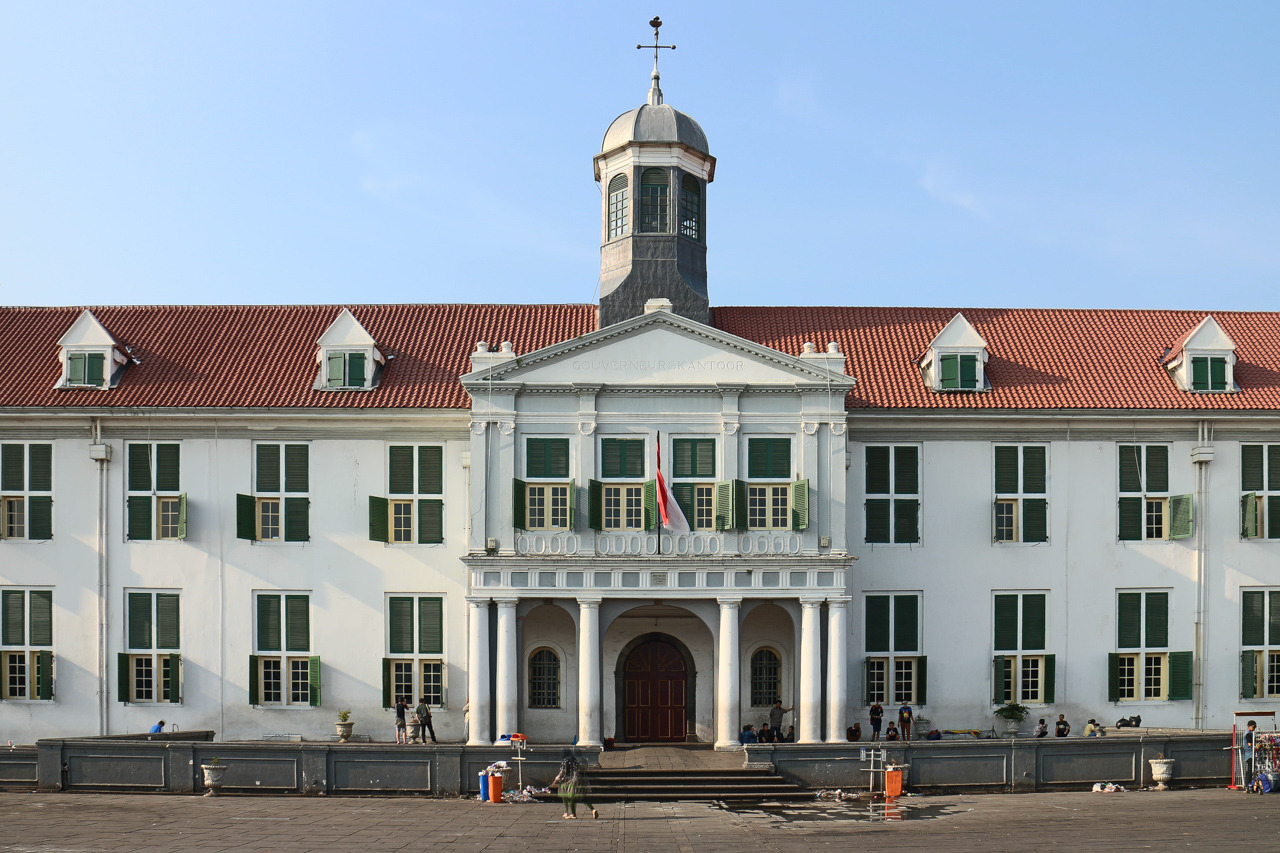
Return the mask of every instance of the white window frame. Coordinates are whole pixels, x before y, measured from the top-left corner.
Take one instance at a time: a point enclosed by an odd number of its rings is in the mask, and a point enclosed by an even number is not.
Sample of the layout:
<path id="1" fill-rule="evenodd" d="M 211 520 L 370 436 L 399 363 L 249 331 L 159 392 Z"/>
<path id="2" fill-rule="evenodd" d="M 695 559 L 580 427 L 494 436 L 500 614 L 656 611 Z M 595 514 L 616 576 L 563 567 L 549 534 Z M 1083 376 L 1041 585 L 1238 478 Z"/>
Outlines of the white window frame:
<path id="1" fill-rule="evenodd" d="M 23 541 L 43 542 L 48 540 L 31 540 L 30 535 L 30 498 L 35 497 L 47 497 L 52 499 L 56 473 L 52 441 L 3 441 L 3 446 L 18 446 L 22 448 L 23 480 L 21 489 L 4 489 L 0 494 L 0 540 L 16 542 Z M 31 449 L 32 445 L 50 445 L 50 490 L 31 490 Z M 10 513 L 15 506 L 20 517 L 21 533 L 15 532 Z"/>
<path id="2" fill-rule="evenodd" d="M 1143 535 L 1141 540 L 1118 540 L 1121 541 L 1165 541 L 1170 539 L 1170 498 L 1172 494 L 1172 472 L 1174 457 L 1172 445 L 1167 442 L 1134 442 L 1117 442 L 1116 491 L 1118 498 L 1128 498 L 1139 497 L 1142 501 L 1142 531 Z M 1119 473 L 1119 461 L 1122 447 L 1134 447 L 1142 447 L 1139 471 L 1142 489 L 1137 492 L 1128 492 L 1120 490 Z M 1147 447 L 1160 446 L 1167 448 L 1168 472 L 1168 483 L 1165 491 L 1151 491 L 1148 487 L 1147 462 Z M 1158 523 L 1159 527 L 1158 535 L 1152 535 L 1152 527 Z"/>
<path id="3" fill-rule="evenodd" d="M 887 542 L 864 542 L 866 546 L 878 548 L 894 546 L 898 547 L 913 548 L 923 546 L 924 521 L 923 516 L 923 486 L 924 472 L 923 443 L 890 443 L 874 442 L 863 445 L 862 458 L 863 470 L 860 478 L 864 504 L 863 522 L 865 526 L 867 517 L 865 507 L 866 502 L 872 500 L 887 500 L 889 504 L 889 536 Z M 865 470 L 866 451 L 871 448 L 889 448 L 889 492 L 867 492 L 867 479 Z M 915 448 L 917 456 L 917 491 L 910 493 L 897 492 L 895 470 L 897 450 L 906 447 Z M 916 504 L 916 527 L 917 539 L 913 542 L 897 542 L 898 531 L 895 507 L 899 500 L 914 500 Z"/>
<path id="4" fill-rule="evenodd" d="M 745 435 L 741 441 L 742 465 L 740 470 L 746 472 L 747 512 L 747 530 L 771 532 L 786 531 L 792 529 L 792 486 L 796 479 L 798 443 L 796 436 L 788 433 L 781 434 L 762 433 Z M 750 476 L 750 444 L 752 440 L 771 440 L 784 439 L 788 441 L 789 456 L 788 475 L 784 478 Z"/>
<path id="5" fill-rule="evenodd" d="M 442 545 L 446 539 L 444 521 L 446 517 L 447 505 L 445 499 L 447 455 L 447 446 L 439 442 L 414 443 L 391 442 L 386 445 L 385 454 L 387 461 L 387 544 L 399 546 L 421 545 L 425 547 Z M 413 452 L 411 462 L 413 491 L 393 494 L 391 490 L 390 452 L 392 447 L 409 448 Z M 419 510 L 419 500 L 437 500 L 441 502 L 442 542 L 419 543 L 418 538 L 421 520 Z M 439 448 L 441 457 L 441 483 L 439 492 L 423 492 L 419 476 L 421 450 L 426 447 Z M 398 531 L 404 531 L 403 527 L 397 528 L 397 521 L 404 521 L 407 508 L 407 538 L 397 538 Z"/>
<path id="6" fill-rule="evenodd" d="M 877 694 L 871 684 L 866 685 L 865 697 L 884 705 L 900 706 L 905 703 L 916 706 L 919 689 L 919 661 L 926 656 L 923 644 L 924 615 L 923 610 L 923 591 L 888 591 L 869 591 L 863 596 L 862 611 L 864 618 L 867 611 L 867 599 L 875 596 L 888 597 L 890 601 L 888 615 L 889 651 L 865 651 L 866 659 L 869 664 L 867 676 L 876 664 L 881 664 L 883 674 L 881 692 Z M 900 652 L 893 649 L 896 641 L 896 607 L 893 600 L 898 597 L 913 597 L 916 601 L 916 618 L 917 624 L 916 651 Z M 900 665 L 910 668 L 910 684 L 905 692 L 899 682 Z"/>
<path id="7" fill-rule="evenodd" d="M 170 654 L 182 655 L 181 640 L 182 610 L 181 589 L 125 588 L 124 593 L 124 603 L 125 609 L 123 622 L 124 636 L 123 645 L 129 660 L 129 695 L 126 701 L 131 704 L 182 705 L 181 663 L 178 672 L 167 671 L 170 667 Z M 175 648 L 159 649 L 159 633 L 158 598 L 160 594 L 177 595 L 179 599 L 179 645 Z M 139 593 L 148 594 L 150 599 L 151 647 L 139 648 L 130 645 L 131 601 L 130 595 Z M 142 661 L 149 662 L 153 679 L 152 694 L 150 698 L 139 698 L 138 679 L 138 667 Z M 165 678 L 170 681 L 170 689 L 178 692 L 179 702 L 173 702 L 163 699 Z"/>
<path id="8" fill-rule="evenodd" d="M 253 621 L 254 653 L 258 659 L 258 670 L 255 674 L 258 682 L 258 707 L 303 709 L 312 707 L 310 700 L 310 660 L 313 656 L 314 638 L 312 592 L 303 590 L 260 590 L 253 593 Z M 280 650 L 263 650 L 258 632 L 258 600 L 263 597 L 278 597 L 280 610 Z M 287 596 L 306 596 L 308 609 L 308 650 L 287 650 L 288 625 Z M 266 698 L 267 689 L 266 674 L 273 666 L 279 670 L 280 686 L 280 700 L 270 701 Z M 301 670 L 301 683 L 305 690 L 305 698 L 300 700 L 293 698 L 299 693 L 297 674 Z"/>
<path id="9" fill-rule="evenodd" d="M 321 361 L 323 379 L 318 390 L 342 391 L 359 390 L 367 390 L 373 387 L 373 375 L 377 366 L 375 347 L 343 346 L 329 346 L 321 348 L 319 357 Z M 363 355 L 365 362 L 365 374 L 363 383 L 356 385 L 351 384 L 348 380 L 350 373 L 350 355 Z M 334 385 L 330 371 L 330 357 L 343 355 L 343 383 Z"/>
<path id="10" fill-rule="evenodd" d="M 1243 619 L 1243 595 L 1247 592 L 1263 592 L 1263 644 L 1241 644 L 1241 652 L 1253 652 L 1255 657 L 1255 696 L 1250 699 L 1240 699 L 1245 702 L 1275 700 L 1280 699 L 1280 642 L 1274 643 L 1270 639 L 1269 611 L 1271 595 L 1280 596 L 1280 586 L 1273 587 L 1245 587 L 1240 589 L 1240 612 Z"/>
<path id="11" fill-rule="evenodd" d="M 1243 441 L 1239 443 L 1241 458 L 1240 467 L 1243 480 L 1243 446 L 1260 446 L 1262 450 L 1262 489 L 1241 490 L 1241 501 L 1249 494 L 1255 495 L 1255 507 L 1259 537 L 1241 537 L 1247 540 L 1264 541 L 1280 541 L 1280 538 L 1269 537 L 1268 514 L 1268 507 L 1273 497 L 1280 498 L 1280 489 L 1269 489 L 1272 474 L 1270 462 L 1271 460 L 1270 447 L 1280 447 L 1277 442 Z"/>
<path id="12" fill-rule="evenodd" d="M 0 592 L 21 592 L 23 596 L 23 643 L 10 645 L 2 643 L 4 637 L 0 634 L 0 697 L 6 702 L 20 702 L 49 703 L 55 700 L 56 677 L 53 670 L 56 666 L 56 656 L 53 656 L 53 665 L 48 676 L 53 679 L 50 699 L 39 699 L 38 666 L 38 657 L 41 652 L 53 652 L 53 644 L 38 645 L 31 642 L 31 592 L 54 592 L 51 587 L 0 586 Z M 56 608 L 51 608 L 51 639 L 56 637 Z M 21 667 L 20 674 L 11 674 L 11 669 Z M 21 682 L 16 688 L 13 682 L 14 677 Z"/>
<path id="13" fill-rule="evenodd" d="M 711 481 L 699 475 L 683 476 L 675 476 L 675 443 L 680 440 L 709 440 L 713 442 L 716 470 L 719 470 L 719 456 L 722 442 L 715 436 L 702 434 L 672 434 L 667 442 L 670 453 L 666 469 L 671 475 L 670 479 L 673 489 L 677 485 L 688 485 L 693 487 L 693 517 L 685 517 L 691 531 L 714 531 L 716 527 L 715 511 L 716 481 L 713 475 Z"/>
<path id="14" fill-rule="evenodd" d="M 1018 608 L 1015 635 L 1017 648 L 1005 650 L 993 648 L 993 657 L 998 655 L 1004 658 L 1005 679 L 1004 702 L 1016 701 L 1021 704 L 1032 705 L 1048 705 L 1046 697 L 1047 675 L 1046 659 L 1051 655 L 1050 640 L 1052 635 L 1051 616 L 1052 594 L 1047 590 L 994 590 L 992 594 L 992 623 L 994 627 L 995 595 L 1017 595 Z M 1045 598 L 1045 649 L 1022 649 L 1025 612 L 1025 598 L 1030 595 L 1039 595 Z M 1033 691 L 1028 691 L 1024 684 L 1028 671 L 1033 668 L 1038 672 L 1038 687 Z"/>
<path id="15" fill-rule="evenodd" d="M 252 493 L 255 504 L 255 542 L 302 544 L 307 542 L 286 540 L 286 527 L 285 498 L 299 498 L 307 500 L 309 514 L 312 453 L 312 443 L 308 441 L 275 441 L 266 440 L 252 442 Z M 291 445 L 307 446 L 307 491 L 289 491 L 287 487 L 286 448 Z M 262 445 L 277 447 L 279 458 L 279 491 L 259 491 L 258 484 L 259 449 Z M 276 535 L 272 537 L 263 537 L 265 508 L 275 503 Z M 308 516 L 308 528 L 311 521 Z"/>
<path id="16" fill-rule="evenodd" d="M 184 494 L 181 488 L 182 472 L 182 441 L 174 441 L 163 441 L 127 442 L 125 448 L 126 468 L 124 476 L 126 492 L 126 516 L 129 511 L 128 502 L 130 498 L 141 497 L 150 497 L 152 501 L 152 540 L 127 540 L 131 542 L 160 541 L 183 541 L 180 535 L 180 523 L 181 504 Z M 177 490 L 158 490 L 157 471 L 157 446 L 170 444 L 179 445 L 179 464 L 178 468 L 179 486 Z M 148 453 L 150 472 L 151 490 L 129 490 L 128 458 L 132 446 L 145 446 L 149 448 Z M 170 503 L 177 504 L 174 508 L 173 535 L 164 535 L 164 519 L 163 508 Z M 125 533 L 129 533 L 127 523 Z"/>
<path id="17" fill-rule="evenodd" d="M 1165 588 L 1125 588 L 1116 590 L 1116 611 L 1118 624 L 1120 593 L 1141 595 L 1138 616 L 1138 626 L 1141 640 L 1138 646 L 1122 648 L 1116 643 L 1116 651 L 1120 672 L 1118 689 L 1120 702 L 1154 702 L 1167 700 L 1170 678 L 1168 645 L 1157 647 L 1149 646 L 1147 635 L 1147 617 L 1148 595 L 1152 593 L 1164 593 L 1171 612 L 1173 596 L 1172 590 Z M 1126 690 L 1125 669 L 1130 669 L 1132 673 L 1132 685 Z M 1171 620 L 1166 612 L 1166 634 L 1171 630 Z M 1151 677 L 1154 668 L 1156 678 Z"/>
<path id="18" fill-rule="evenodd" d="M 522 436 L 522 450 L 527 455 L 528 440 L 560 440 L 568 442 L 567 459 L 568 463 L 566 476 L 536 477 L 529 475 L 529 458 L 524 454 L 523 462 L 525 474 L 525 529 L 530 531 L 551 532 L 565 532 L 573 529 L 574 523 L 570 509 L 571 499 L 570 490 L 574 481 L 573 473 L 575 464 L 574 443 L 571 436 L 560 434 L 527 434 Z M 535 504 L 540 507 L 541 515 L 539 522 L 534 521 Z M 562 512 L 563 523 L 555 522 Z"/>
<path id="19" fill-rule="evenodd" d="M 397 688 L 404 666 L 408 668 L 412 691 L 409 704 L 414 707 L 423 695 L 428 695 L 428 707 L 435 709 L 447 708 L 447 668 L 445 664 L 448 645 L 447 618 L 447 595 L 439 592 L 397 592 L 384 595 L 384 647 L 392 668 L 392 703 L 399 694 Z M 391 651 L 391 602 L 392 598 L 410 598 L 413 602 L 411 621 L 412 633 L 412 649 L 420 649 L 420 598 L 441 599 L 441 651 L 437 653 L 404 653 Z M 426 690 L 427 682 L 433 678 L 436 682 L 431 690 Z"/>
<path id="20" fill-rule="evenodd" d="M 993 442 L 992 447 L 992 470 L 995 511 L 993 526 L 993 543 L 1002 546 L 1026 545 L 1031 546 L 1047 544 L 1051 540 L 1049 503 L 1050 489 L 1050 445 L 1043 443 Z M 996 448 L 1015 448 L 1017 452 L 1017 489 L 1011 492 L 999 491 L 999 485 L 996 479 Z M 1023 522 L 1026 499 L 1045 500 L 1045 541 L 1026 542 L 1023 538 L 1025 532 Z M 1045 456 L 1045 489 L 1043 493 L 1026 492 L 1025 472 L 1027 448 L 1043 448 Z M 1009 538 L 1002 537 L 1002 508 L 1010 508 L 1009 517 Z"/>
<path id="21" fill-rule="evenodd" d="M 102 390 L 111 388 L 116 360 L 115 353 L 111 347 L 70 347 L 63 349 L 61 354 L 62 372 L 57 387 L 68 389 L 97 389 Z M 87 356 L 100 356 L 103 360 L 103 377 L 100 383 L 91 384 L 87 380 Z M 71 380 L 71 366 L 72 358 L 78 356 L 86 357 L 85 370 L 86 381 L 73 384 Z"/>

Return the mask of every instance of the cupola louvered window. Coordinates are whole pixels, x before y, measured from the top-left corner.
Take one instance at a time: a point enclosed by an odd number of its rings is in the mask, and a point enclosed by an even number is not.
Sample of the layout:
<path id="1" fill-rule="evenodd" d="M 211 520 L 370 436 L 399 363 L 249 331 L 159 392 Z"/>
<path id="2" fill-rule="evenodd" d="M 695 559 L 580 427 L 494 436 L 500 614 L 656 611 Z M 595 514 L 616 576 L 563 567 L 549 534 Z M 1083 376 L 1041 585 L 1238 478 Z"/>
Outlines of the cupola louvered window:
<path id="1" fill-rule="evenodd" d="M 681 181 L 680 206 L 680 231 L 681 235 L 696 241 L 701 240 L 701 185 L 697 178 L 686 174 Z"/>
<path id="2" fill-rule="evenodd" d="M 642 172 L 640 191 L 640 220 L 639 229 L 641 233 L 669 233 L 669 175 L 664 169 L 652 168 Z"/>
<path id="3" fill-rule="evenodd" d="M 628 177 L 624 174 L 618 174 L 611 179 L 608 186 L 608 238 L 612 239 L 625 235 L 628 231 L 628 196 L 629 184 Z"/>

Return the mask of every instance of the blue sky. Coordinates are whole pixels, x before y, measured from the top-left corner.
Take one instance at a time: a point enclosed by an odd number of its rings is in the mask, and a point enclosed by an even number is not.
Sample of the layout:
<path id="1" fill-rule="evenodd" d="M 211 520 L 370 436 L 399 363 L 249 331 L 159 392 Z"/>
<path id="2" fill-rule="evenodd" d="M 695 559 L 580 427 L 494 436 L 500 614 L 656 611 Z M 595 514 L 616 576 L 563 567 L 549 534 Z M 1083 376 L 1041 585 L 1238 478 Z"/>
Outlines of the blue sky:
<path id="1" fill-rule="evenodd" d="M 1273 309 L 1280 276 L 1280 2 L 922 2 L 662 3 L 82 2 L 0 0 L 0 304 L 392 302 L 595 302 L 601 208 L 591 160 L 610 121 L 645 98 L 652 53 L 635 50 L 654 12 L 664 17 L 662 71 L 666 101 L 701 122 L 719 164 L 708 194 L 709 283 L 713 305 L 794 304 Z"/>

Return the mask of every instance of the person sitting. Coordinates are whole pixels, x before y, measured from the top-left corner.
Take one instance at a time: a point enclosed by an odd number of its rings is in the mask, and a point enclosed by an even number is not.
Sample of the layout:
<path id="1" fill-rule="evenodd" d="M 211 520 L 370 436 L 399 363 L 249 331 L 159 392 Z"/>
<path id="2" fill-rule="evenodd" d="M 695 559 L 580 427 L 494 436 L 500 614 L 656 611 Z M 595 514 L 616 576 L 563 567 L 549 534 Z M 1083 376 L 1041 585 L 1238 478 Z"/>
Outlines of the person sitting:
<path id="1" fill-rule="evenodd" d="M 754 731 L 754 727 L 750 724 L 745 724 L 739 736 L 740 743 L 745 744 L 758 742 L 756 733 Z"/>
<path id="2" fill-rule="evenodd" d="M 940 731 L 936 729 L 929 732 L 926 736 L 926 740 L 942 740 L 942 735 Z"/>
<path id="3" fill-rule="evenodd" d="M 1041 718 L 1036 726 L 1035 726 L 1033 734 L 1035 738 L 1043 738 L 1048 736 L 1048 727 L 1045 719 Z"/>
<path id="4" fill-rule="evenodd" d="M 1084 737 L 1102 737 L 1106 735 L 1105 728 L 1097 723 L 1096 720 L 1091 718 L 1086 725 L 1083 734 Z"/>
<path id="5" fill-rule="evenodd" d="M 765 721 L 757 734 L 757 742 L 762 743 L 774 743 L 776 740 L 775 735 L 775 731 L 771 729 L 769 723 Z"/>
<path id="6" fill-rule="evenodd" d="M 893 721 L 891 721 L 886 729 L 885 738 L 886 741 L 897 741 L 899 738 L 899 733 Z"/>
<path id="7" fill-rule="evenodd" d="M 789 726 L 786 733 L 780 737 L 780 742 L 791 743 L 796 743 L 796 738 L 794 726 Z"/>
<path id="8" fill-rule="evenodd" d="M 852 726 L 847 728 L 846 733 L 846 739 L 850 742 L 856 742 L 861 740 L 862 734 L 860 723 L 856 723 Z"/>

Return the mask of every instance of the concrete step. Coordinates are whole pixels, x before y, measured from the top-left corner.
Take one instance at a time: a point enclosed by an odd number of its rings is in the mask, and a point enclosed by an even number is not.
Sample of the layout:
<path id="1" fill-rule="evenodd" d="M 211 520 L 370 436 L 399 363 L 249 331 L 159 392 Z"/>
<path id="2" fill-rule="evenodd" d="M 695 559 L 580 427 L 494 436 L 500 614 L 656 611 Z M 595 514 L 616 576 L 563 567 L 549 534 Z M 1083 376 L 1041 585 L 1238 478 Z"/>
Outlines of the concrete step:
<path id="1" fill-rule="evenodd" d="M 591 772 L 586 777 L 591 790 L 587 798 L 593 802 L 644 801 L 728 801 L 741 802 L 794 801 L 812 799 L 813 794 L 767 770 L 703 770 L 691 771 L 611 769 Z M 554 793 L 538 795 L 538 799 L 553 800 L 558 796 Z"/>

